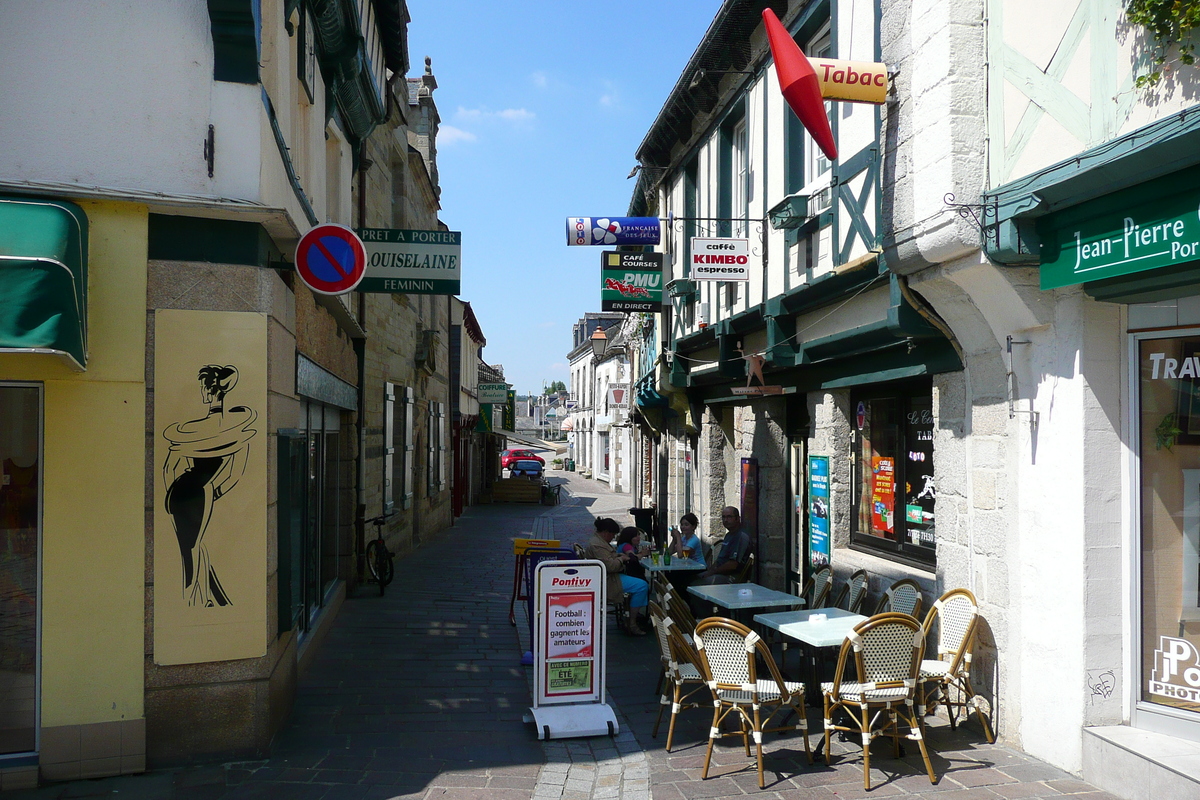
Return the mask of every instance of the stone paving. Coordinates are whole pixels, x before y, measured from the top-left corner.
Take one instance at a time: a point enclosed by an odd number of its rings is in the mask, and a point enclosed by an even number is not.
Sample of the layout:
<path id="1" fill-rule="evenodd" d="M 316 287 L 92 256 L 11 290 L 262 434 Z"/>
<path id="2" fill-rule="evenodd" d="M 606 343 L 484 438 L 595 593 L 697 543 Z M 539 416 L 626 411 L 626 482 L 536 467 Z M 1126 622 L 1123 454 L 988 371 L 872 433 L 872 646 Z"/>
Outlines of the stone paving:
<path id="1" fill-rule="evenodd" d="M 666 721 L 657 739 L 650 736 L 658 710 L 656 645 L 651 637 L 625 637 L 609 622 L 609 695 L 622 726 L 618 736 L 540 742 L 522 719 L 530 703 L 531 668 L 519 666 L 525 620 L 519 612 L 516 632 L 507 620 L 512 574 L 511 538 L 552 532 L 567 544 L 586 541 L 594 516 L 611 515 L 624 524 L 630 499 L 592 481 L 564 473 L 550 473 L 570 486 L 561 506 L 477 506 L 428 545 L 397 564 L 397 578 L 383 599 L 366 589 L 347 601 L 312 667 L 302 676 L 292 717 L 275 742 L 270 759 L 54 785 L 5 795 L 5 800 L 100 797 L 140 800 L 393 800 L 573 800 L 592 797 L 629 800 L 754 797 L 775 800 L 831 800 L 863 797 L 861 746 L 834 741 L 835 764 L 807 764 L 799 736 L 769 736 L 764 744 L 766 788 L 759 791 L 754 764 L 736 740 L 716 746 L 709 780 L 700 779 L 711 712 L 699 708 L 681 714 L 672 754 L 664 751 Z M 973 722 L 952 733 L 943 719 L 931 719 L 929 737 L 938 784 L 931 786 L 915 751 L 893 760 L 886 744 L 872 751 L 872 796 L 976 800 L 1068 796 L 1076 800 L 1114 800 L 1072 776 L 1001 745 L 988 745 Z M 813 748 L 817 747 L 821 714 L 810 709 Z"/>

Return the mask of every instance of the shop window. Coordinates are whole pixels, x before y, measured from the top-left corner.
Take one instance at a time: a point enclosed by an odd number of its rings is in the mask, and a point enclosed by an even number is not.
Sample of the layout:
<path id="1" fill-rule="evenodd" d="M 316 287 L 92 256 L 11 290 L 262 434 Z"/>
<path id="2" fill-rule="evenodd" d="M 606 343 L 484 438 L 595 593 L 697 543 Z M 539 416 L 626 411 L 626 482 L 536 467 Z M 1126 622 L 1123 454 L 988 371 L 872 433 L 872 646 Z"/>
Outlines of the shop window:
<path id="1" fill-rule="evenodd" d="M 1200 337 L 1150 338 L 1139 340 L 1138 441 L 1140 482 L 1140 680 L 1134 696 L 1151 707 L 1200 712 L 1200 379 Z"/>
<path id="2" fill-rule="evenodd" d="M 885 391 L 855 393 L 851 399 L 851 422 L 854 433 L 854 500 L 856 511 L 852 519 L 851 544 L 903 560 L 932 564 L 935 558 L 935 495 L 933 460 L 933 433 L 932 390 L 929 381 Z"/>
<path id="3" fill-rule="evenodd" d="M 0 389 L 0 492 L 0 755 L 35 751 L 38 725 L 38 603 L 39 569 L 38 560 L 41 498 L 41 392 L 39 387 L 26 385 L 2 385 Z"/>

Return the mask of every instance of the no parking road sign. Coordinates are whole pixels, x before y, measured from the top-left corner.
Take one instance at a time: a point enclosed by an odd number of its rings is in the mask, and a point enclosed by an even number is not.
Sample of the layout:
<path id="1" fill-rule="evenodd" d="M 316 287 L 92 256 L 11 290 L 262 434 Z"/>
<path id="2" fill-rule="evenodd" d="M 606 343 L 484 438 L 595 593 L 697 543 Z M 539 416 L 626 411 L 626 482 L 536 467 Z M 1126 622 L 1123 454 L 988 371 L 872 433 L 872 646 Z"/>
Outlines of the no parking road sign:
<path id="1" fill-rule="evenodd" d="M 363 243 L 352 229 L 332 222 L 314 227 L 302 237 L 296 249 L 295 260 L 297 271 L 303 281 L 315 292 L 330 295 L 340 295 L 351 291 L 357 287 L 365 275 L 366 257 Z"/>

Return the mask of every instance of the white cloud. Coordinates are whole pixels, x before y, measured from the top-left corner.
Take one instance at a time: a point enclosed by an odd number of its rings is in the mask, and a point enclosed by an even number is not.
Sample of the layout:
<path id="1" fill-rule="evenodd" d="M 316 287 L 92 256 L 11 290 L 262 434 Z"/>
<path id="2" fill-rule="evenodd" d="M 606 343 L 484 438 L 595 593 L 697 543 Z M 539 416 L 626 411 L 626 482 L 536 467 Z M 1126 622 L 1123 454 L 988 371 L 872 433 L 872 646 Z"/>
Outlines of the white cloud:
<path id="1" fill-rule="evenodd" d="M 531 81 L 536 87 L 544 89 L 548 87 L 550 80 L 548 74 L 542 71 L 536 71 L 530 77 Z"/>
<path id="2" fill-rule="evenodd" d="M 523 108 L 518 109 L 507 109 L 497 112 L 497 116 L 505 120 L 515 122 L 525 122 L 530 121 L 535 118 L 535 114 Z"/>
<path id="3" fill-rule="evenodd" d="M 455 119 L 466 122 L 479 122 L 492 119 L 497 119 L 512 123 L 525 123 L 530 122 L 536 118 L 535 114 L 523 108 L 515 109 L 505 109 L 498 111 L 493 111 L 483 108 L 468 109 L 460 106 L 455 113 Z"/>
<path id="4" fill-rule="evenodd" d="M 450 125 L 442 124 L 438 130 L 438 144 L 442 146 L 451 145 L 460 142 L 472 142 L 477 140 L 476 135 L 470 132 Z"/>
<path id="5" fill-rule="evenodd" d="M 539 323 L 539 327 L 544 328 L 548 328 L 553 327 L 557 324 L 552 320 L 550 321 L 546 321 Z"/>
<path id="6" fill-rule="evenodd" d="M 598 99 L 598 103 L 604 107 L 612 107 L 620 104 L 620 94 L 616 85 L 611 81 L 603 81 L 603 90 Z"/>

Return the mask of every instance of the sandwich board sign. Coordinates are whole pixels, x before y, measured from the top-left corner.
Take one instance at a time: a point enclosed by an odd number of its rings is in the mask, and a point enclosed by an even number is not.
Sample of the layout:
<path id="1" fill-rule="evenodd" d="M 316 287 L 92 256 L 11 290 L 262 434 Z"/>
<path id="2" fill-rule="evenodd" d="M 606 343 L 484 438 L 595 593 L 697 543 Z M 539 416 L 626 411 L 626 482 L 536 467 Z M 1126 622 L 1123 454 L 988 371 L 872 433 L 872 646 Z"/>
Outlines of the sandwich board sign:
<path id="1" fill-rule="evenodd" d="M 534 685 L 533 705 L 527 718 L 535 724 L 538 739 L 565 738 L 617 734 L 619 726 L 612 708 L 604 702 L 606 694 L 606 575 L 603 561 L 592 560 L 545 561 L 538 565 L 535 572 Z"/>

